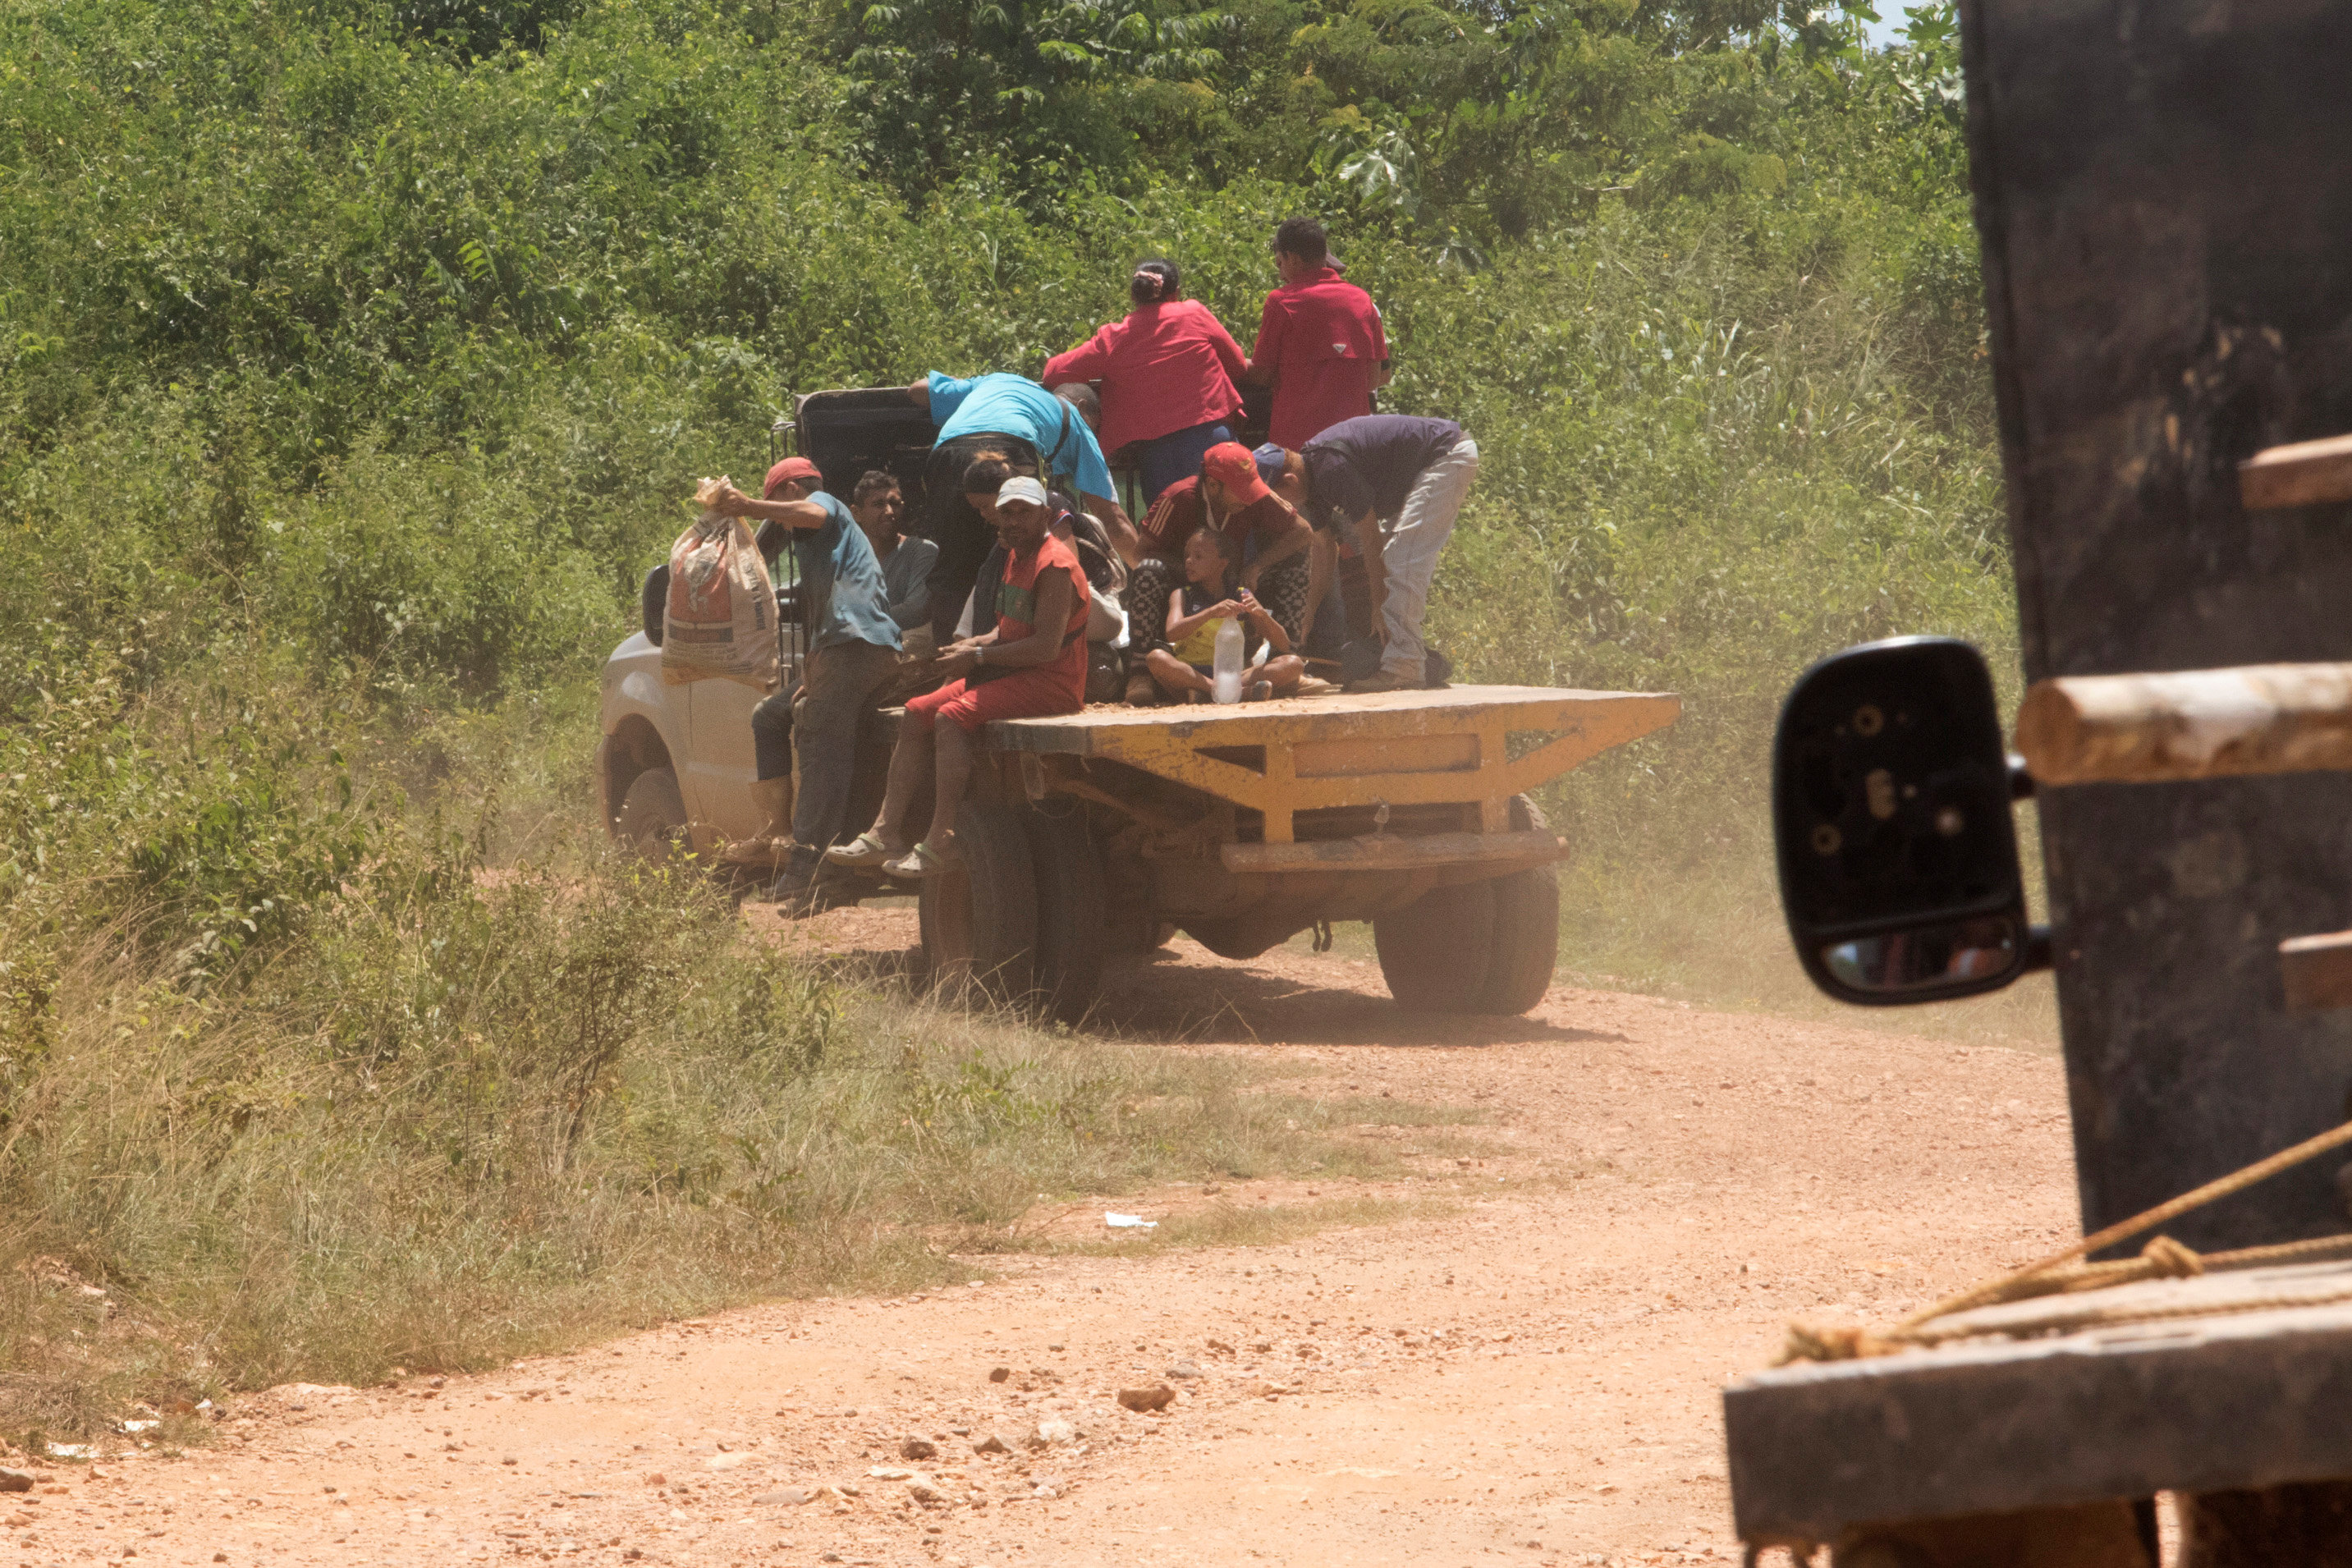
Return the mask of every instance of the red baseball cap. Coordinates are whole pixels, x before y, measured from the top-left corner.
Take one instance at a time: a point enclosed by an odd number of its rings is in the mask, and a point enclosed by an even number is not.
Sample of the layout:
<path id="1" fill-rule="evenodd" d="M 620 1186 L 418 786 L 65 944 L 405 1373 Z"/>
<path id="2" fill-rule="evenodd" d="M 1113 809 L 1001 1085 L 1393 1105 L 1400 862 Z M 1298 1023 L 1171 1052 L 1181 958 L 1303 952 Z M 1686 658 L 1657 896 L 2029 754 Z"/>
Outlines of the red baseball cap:
<path id="1" fill-rule="evenodd" d="M 1238 506 L 1247 506 L 1266 499 L 1272 492 L 1265 481 L 1249 449 L 1237 443 L 1226 442 L 1212 447 L 1204 455 L 1201 465 L 1203 476 L 1216 480 L 1231 493 Z"/>
<path id="2" fill-rule="evenodd" d="M 822 482 L 822 475 L 817 466 L 805 458 L 793 457 L 779 461 L 767 473 L 762 498 L 772 497 L 779 486 L 787 480 L 811 479 Z"/>

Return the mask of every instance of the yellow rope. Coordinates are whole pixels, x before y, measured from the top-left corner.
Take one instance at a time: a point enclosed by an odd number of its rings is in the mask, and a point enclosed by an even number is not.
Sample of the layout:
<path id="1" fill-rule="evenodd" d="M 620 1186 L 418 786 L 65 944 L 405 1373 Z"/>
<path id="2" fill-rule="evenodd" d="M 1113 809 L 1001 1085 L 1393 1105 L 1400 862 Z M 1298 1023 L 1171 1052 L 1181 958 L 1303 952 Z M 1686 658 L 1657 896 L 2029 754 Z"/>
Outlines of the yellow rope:
<path id="1" fill-rule="evenodd" d="M 2039 1261 L 2002 1278 L 1949 1298 L 1904 1321 L 1896 1330 L 1897 1333 L 1939 1317 L 1999 1300 L 2003 1289 L 2153 1228 L 2183 1214 L 2236 1194 L 2285 1170 L 2352 1142 L 2352 1121 L 2198 1188 L 2086 1237 Z"/>
<path id="2" fill-rule="evenodd" d="M 1865 1329 L 1792 1323 L 1778 1365 L 1798 1361 L 1832 1361 L 1883 1355 L 1936 1337 L 1919 1331 L 1937 1319 L 1976 1308 L 2053 1294 L 2103 1289 L 2151 1279 L 2195 1277 L 2200 1274 L 2352 1255 L 2352 1237 L 2334 1237 L 2200 1256 L 2175 1239 L 2160 1235 L 2149 1240 L 2139 1258 L 2060 1270 L 2062 1266 L 2252 1186 L 2269 1177 L 2352 1142 L 2350 1121 L 2094 1234 L 2029 1266 L 1944 1300 L 1882 1334 Z"/>

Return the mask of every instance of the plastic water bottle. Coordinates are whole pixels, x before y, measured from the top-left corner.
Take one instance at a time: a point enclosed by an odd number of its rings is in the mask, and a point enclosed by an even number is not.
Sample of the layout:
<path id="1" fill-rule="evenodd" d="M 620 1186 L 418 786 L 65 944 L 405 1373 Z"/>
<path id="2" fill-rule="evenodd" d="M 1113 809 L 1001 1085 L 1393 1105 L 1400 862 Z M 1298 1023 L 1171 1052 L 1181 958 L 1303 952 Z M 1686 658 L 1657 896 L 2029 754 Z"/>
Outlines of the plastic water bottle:
<path id="1" fill-rule="evenodd" d="M 1244 648 L 1244 635 L 1238 617 L 1227 617 L 1220 625 L 1214 638 L 1213 673 L 1213 701 L 1219 704 L 1238 703 L 1242 699 L 1242 677 Z"/>

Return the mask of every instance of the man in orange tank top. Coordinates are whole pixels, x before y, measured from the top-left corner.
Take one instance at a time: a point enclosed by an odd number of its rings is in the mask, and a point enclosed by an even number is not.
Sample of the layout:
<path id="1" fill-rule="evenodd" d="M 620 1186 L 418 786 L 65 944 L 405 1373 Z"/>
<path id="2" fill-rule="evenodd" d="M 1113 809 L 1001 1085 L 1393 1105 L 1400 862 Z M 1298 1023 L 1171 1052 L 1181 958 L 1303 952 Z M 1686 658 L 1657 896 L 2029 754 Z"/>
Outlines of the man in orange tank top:
<path id="1" fill-rule="evenodd" d="M 891 763 L 885 802 L 873 826 L 849 844 L 827 850 L 827 858 L 845 866 L 883 866 L 894 878 L 919 879 L 941 874 L 961 858 L 954 830 L 981 731 L 990 721 L 1079 711 L 1084 705 L 1089 599 L 1087 581 L 1073 546 L 1051 533 L 1048 494 L 1037 479 L 1016 475 L 1004 480 L 994 500 L 992 521 L 1010 558 L 997 591 L 991 630 L 945 647 L 939 661 L 946 684 L 908 702 Z M 904 828 L 908 808 L 926 772 L 935 780 L 930 832 L 910 846 Z"/>

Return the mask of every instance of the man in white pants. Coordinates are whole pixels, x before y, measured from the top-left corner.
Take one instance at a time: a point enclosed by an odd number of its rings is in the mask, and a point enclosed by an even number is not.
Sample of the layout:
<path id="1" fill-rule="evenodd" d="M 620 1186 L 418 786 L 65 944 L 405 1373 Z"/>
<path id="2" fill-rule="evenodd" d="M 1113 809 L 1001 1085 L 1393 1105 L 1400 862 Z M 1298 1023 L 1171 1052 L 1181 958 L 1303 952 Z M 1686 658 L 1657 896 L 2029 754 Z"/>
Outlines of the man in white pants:
<path id="1" fill-rule="evenodd" d="M 1262 476 L 1321 533 L 1352 542 L 1363 557 L 1383 648 L 1378 672 L 1349 683 L 1349 692 L 1413 689 L 1426 685 L 1427 651 L 1421 637 L 1427 599 L 1438 562 L 1478 469 L 1478 448 L 1456 423 L 1442 419 L 1377 415 L 1349 419 L 1328 427 L 1297 451 L 1262 447 L 1255 455 Z M 1309 606 L 1318 606 L 1328 588 L 1331 550 L 1318 548 L 1310 558 Z M 1349 628 L 1360 636 L 1372 628 Z"/>

